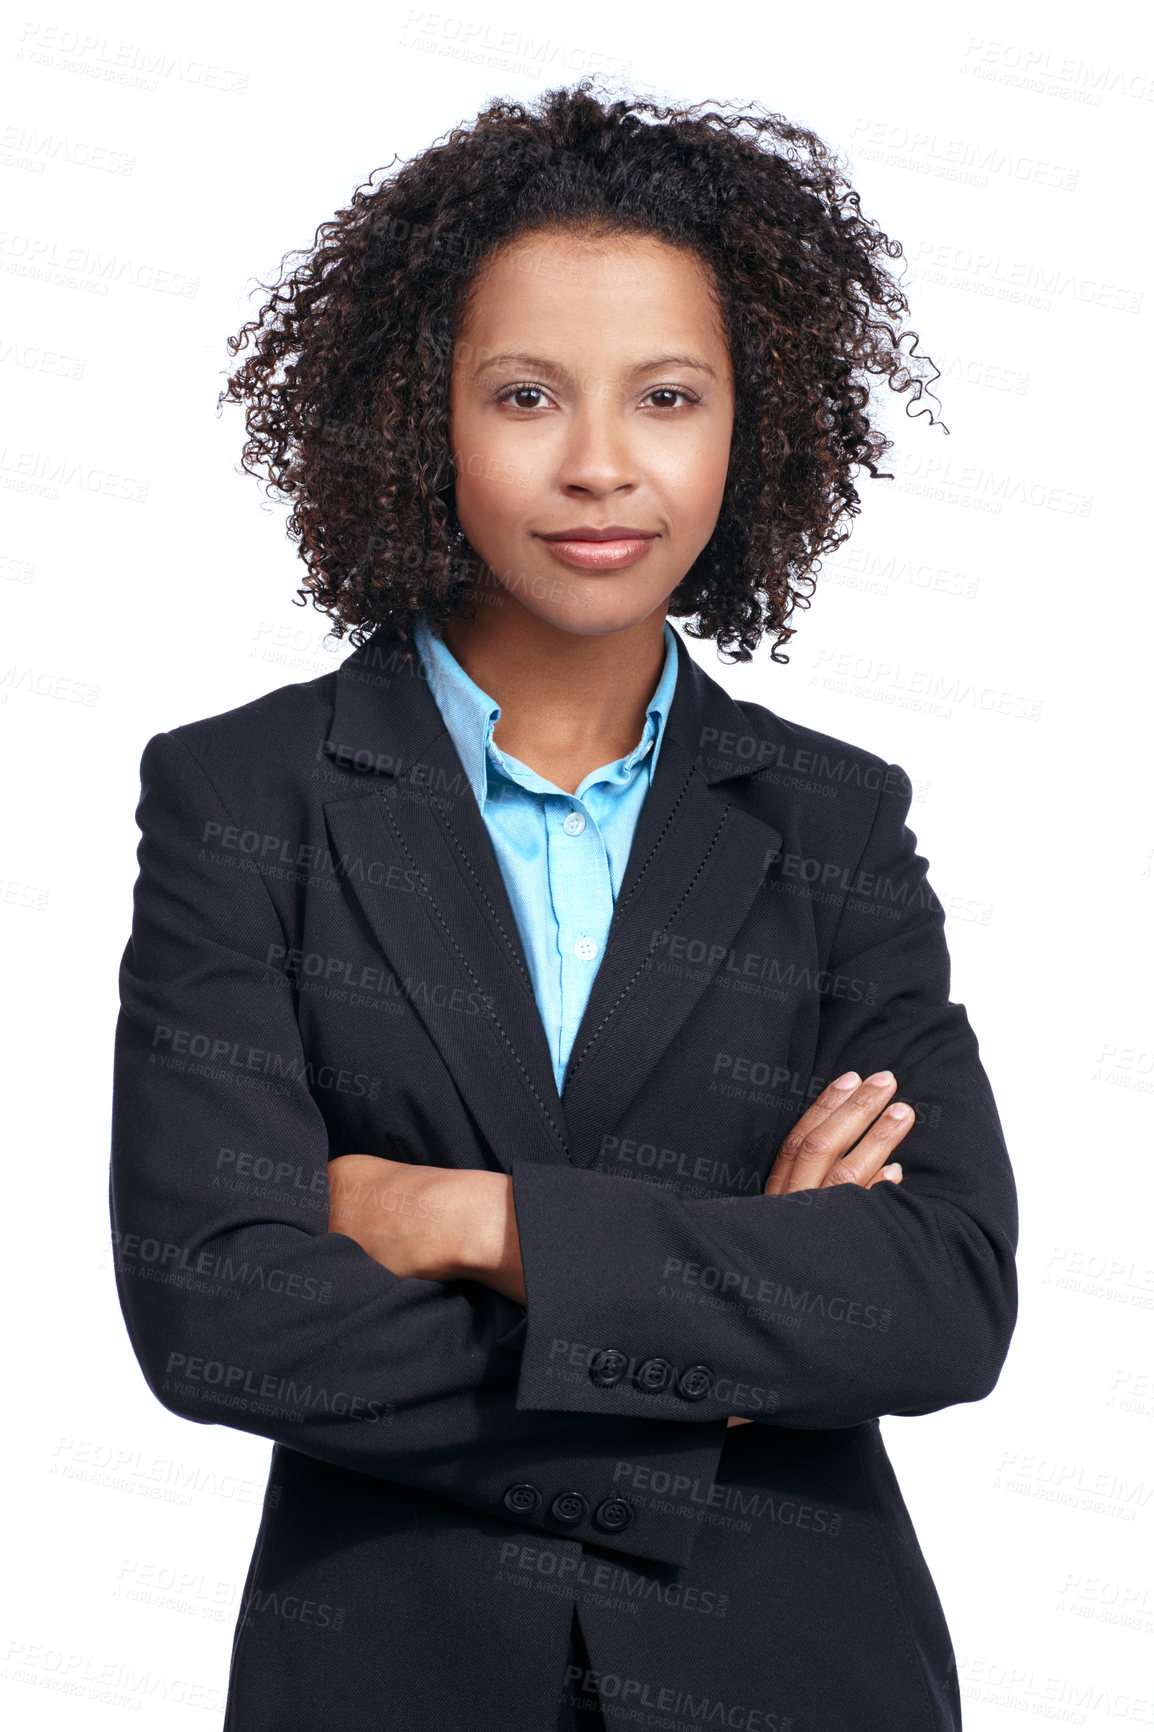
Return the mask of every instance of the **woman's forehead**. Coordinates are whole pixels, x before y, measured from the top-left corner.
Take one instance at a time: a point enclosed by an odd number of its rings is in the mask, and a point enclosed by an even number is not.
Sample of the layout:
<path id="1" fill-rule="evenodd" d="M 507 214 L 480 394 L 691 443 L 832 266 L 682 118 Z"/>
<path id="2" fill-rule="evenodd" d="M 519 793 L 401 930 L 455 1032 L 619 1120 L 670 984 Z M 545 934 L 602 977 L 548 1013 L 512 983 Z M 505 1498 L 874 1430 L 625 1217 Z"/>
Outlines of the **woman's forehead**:
<path id="1" fill-rule="evenodd" d="M 710 345 L 708 333 L 714 329 L 721 338 L 711 277 L 703 260 L 689 249 L 670 245 L 655 236 L 611 236 L 594 243 L 579 234 L 531 232 L 510 242 L 485 263 L 473 287 L 461 328 L 477 346 L 484 344 L 495 354 L 514 346 L 524 357 L 546 353 L 529 335 L 568 329 L 584 330 L 590 338 L 612 331 L 627 336 L 632 326 L 647 355 L 655 359 L 660 352 L 688 355 Z"/>

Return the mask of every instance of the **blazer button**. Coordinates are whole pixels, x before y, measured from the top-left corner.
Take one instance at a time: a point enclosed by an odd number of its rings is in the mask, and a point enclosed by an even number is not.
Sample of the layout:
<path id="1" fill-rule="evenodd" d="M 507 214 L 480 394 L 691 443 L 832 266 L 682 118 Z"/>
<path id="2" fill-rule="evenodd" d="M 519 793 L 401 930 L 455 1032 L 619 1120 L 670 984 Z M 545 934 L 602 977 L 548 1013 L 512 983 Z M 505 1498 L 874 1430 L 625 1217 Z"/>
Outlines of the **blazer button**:
<path id="1" fill-rule="evenodd" d="M 678 1381 L 677 1388 L 679 1394 L 686 1400 L 695 1401 L 702 1399 L 709 1394 L 713 1386 L 714 1379 L 712 1371 L 705 1365 L 694 1365 L 683 1371 Z"/>
<path id="2" fill-rule="evenodd" d="M 609 1348 L 596 1351 L 589 1363 L 589 1376 L 596 1385 L 605 1388 L 611 1387 L 619 1382 L 628 1365 L 628 1358 L 621 1350 Z"/>
<path id="3" fill-rule="evenodd" d="M 588 1502 L 582 1495 L 576 1492 L 560 1493 L 551 1504 L 551 1513 L 556 1520 L 565 1525 L 574 1525 L 584 1518 L 588 1510 Z"/>
<path id="4" fill-rule="evenodd" d="M 597 1526 L 608 1532 L 618 1532 L 629 1526 L 633 1518 L 633 1512 L 629 1505 L 619 1498 L 612 1498 L 605 1501 L 597 1508 L 593 1519 Z"/>
<path id="5" fill-rule="evenodd" d="M 538 1487 L 530 1483 L 521 1483 L 512 1486 L 505 1492 L 503 1501 L 505 1506 L 514 1513 L 524 1515 L 532 1512 L 541 1501 L 541 1493 Z"/>
<path id="6" fill-rule="evenodd" d="M 643 1362 L 636 1371 L 634 1381 L 637 1388 L 643 1392 L 657 1394 L 668 1388 L 675 1375 L 675 1368 L 665 1359 L 658 1357 L 652 1357 Z"/>

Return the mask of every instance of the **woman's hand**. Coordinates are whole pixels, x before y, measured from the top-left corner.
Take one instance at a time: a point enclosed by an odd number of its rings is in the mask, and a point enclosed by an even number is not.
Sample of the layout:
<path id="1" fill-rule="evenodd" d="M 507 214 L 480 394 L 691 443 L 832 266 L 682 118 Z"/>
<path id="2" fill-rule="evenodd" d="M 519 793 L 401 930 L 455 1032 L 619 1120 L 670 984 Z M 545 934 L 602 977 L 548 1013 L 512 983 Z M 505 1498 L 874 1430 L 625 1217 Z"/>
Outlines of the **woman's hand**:
<path id="1" fill-rule="evenodd" d="M 867 1189 L 880 1182 L 901 1183 L 902 1167 L 888 1158 L 916 1120 L 913 1110 L 903 1102 L 887 1108 L 897 1083 L 891 1072 L 878 1072 L 863 1081 L 852 1071 L 827 1086 L 784 1139 L 770 1172 L 765 1189 L 766 1194 L 781 1195 L 805 1189 L 826 1188 L 839 1183 L 856 1183 Z M 742 1416 L 732 1416 L 728 1426 L 752 1422 Z"/>
<path id="2" fill-rule="evenodd" d="M 884 1070 L 863 1081 L 852 1071 L 827 1086 L 784 1139 L 775 1159 L 765 1188 L 766 1194 L 780 1195 L 811 1188 L 824 1188 L 843 1183 L 854 1183 L 870 1189 L 878 1181 L 901 1183 L 901 1165 L 888 1159 L 915 1121 L 914 1109 L 902 1102 L 887 1106 L 897 1086 L 893 1073 Z"/>
<path id="3" fill-rule="evenodd" d="M 330 1197 L 329 1231 L 346 1234 L 396 1276 L 439 1281 L 474 1278 L 524 1305 L 526 1300 L 520 1251 L 511 1199 L 511 1178 L 484 1170 L 457 1170 L 422 1166 L 364 1154 L 349 1154 L 333 1158 L 328 1165 Z"/>

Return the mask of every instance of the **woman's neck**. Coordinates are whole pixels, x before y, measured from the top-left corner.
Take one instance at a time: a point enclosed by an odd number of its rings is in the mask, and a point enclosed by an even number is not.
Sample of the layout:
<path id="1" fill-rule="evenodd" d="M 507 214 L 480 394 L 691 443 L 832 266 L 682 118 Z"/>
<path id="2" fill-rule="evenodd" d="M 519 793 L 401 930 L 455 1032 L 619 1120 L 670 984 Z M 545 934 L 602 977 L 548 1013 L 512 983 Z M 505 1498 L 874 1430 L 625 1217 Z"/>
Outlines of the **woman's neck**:
<path id="1" fill-rule="evenodd" d="M 558 629 L 509 598 L 505 605 L 479 605 L 471 621 L 452 616 L 444 629 L 444 642 L 470 678 L 502 707 L 492 738 L 498 747 L 570 793 L 590 771 L 625 756 L 638 744 L 644 729 L 647 709 L 664 667 L 664 610 L 656 610 L 637 624 L 614 631 L 585 634 Z"/>

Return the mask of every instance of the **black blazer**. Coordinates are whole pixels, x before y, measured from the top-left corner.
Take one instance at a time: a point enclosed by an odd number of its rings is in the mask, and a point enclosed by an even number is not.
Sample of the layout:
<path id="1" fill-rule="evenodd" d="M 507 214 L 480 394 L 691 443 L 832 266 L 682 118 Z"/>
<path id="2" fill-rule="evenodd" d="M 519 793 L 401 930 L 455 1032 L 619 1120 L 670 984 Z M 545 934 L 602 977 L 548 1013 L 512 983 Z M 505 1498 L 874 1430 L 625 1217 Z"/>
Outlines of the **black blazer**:
<path id="1" fill-rule="evenodd" d="M 511 907 L 480 812 L 428 687 L 382 631 L 332 673 L 149 739 L 141 763 L 139 870 L 115 1042 L 111 1201 L 119 1301 L 148 1386 L 172 1413 L 273 1439 L 269 1485 L 234 1642 L 226 1726 L 232 1732 L 541 1732 L 554 1724 L 574 1606 L 610 1723 L 746 1728 L 748 1732 L 928 1732 L 961 1724 L 950 1634 L 879 1434 L 879 1414 L 921 1414 L 985 1397 L 998 1379 L 1016 1318 L 1016 1196 L 996 1107 L 963 1006 L 950 1002 L 944 916 L 906 823 L 911 789 L 899 766 L 727 695 L 678 642 L 677 688 L 604 952 L 559 1098 Z M 328 1234 L 327 1159 L 347 1152 L 510 1173 L 526 1277 L 526 1310 L 476 1283 L 398 1279 L 345 1236 Z M 779 1142 L 827 1080 L 891 1067 L 918 1120 L 900 1147 L 904 1184 L 762 1195 Z"/>

